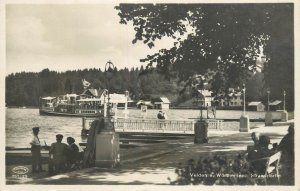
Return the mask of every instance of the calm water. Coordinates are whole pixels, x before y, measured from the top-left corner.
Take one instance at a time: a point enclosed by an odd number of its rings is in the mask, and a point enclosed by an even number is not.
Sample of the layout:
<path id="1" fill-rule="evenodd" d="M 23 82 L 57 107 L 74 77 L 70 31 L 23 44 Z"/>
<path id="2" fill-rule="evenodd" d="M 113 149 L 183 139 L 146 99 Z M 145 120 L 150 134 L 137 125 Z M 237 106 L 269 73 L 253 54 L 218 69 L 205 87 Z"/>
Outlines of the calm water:
<path id="1" fill-rule="evenodd" d="M 40 126 L 40 132 L 39 137 L 42 143 L 45 142 L 49 145 L 55 141 L 55 135 L 60 133 L 64 135 L 64 139 L 63 142 L 66 142 L 65 137 L 71 136 L 75 138 L 77 143 L 80 142 L 84 142 L 87 141 L 81 138 L 82 119 L 79 117 L 66 117 L 44 116 L 40 116 L 38 109 L 26 109 L 10 108 L 6 108 L 6 146 L 15 147 L 30 147 L 29 143 L 32 137 L 32 132 L 31 128 L 35 126 Z M 198 118 L 200 114 L 200 110 L 165 110 L 169 120 L 170 119 L 179 119 Z M 217 118 L 234 119 L 238 119 L 241 115 L 241 111 L 227 111 L 217 110 Z M 265 112 L 247 112 L 247 113 L 251 120 L 252 118 L 259 119 L 259 118 L 263 119 L 265 115 Z M 129 117 L 139 118 L 143 117 L 139 109 L 129 109 Z M 147 113 L 146 118 L 155 118 L 159 110 L 148 110 Z M 276 119 L 280 118 L 280 112 L 273 112 L 273 118 Z M 118 110 L 117 116 L 124 116 L 123 110 Z M 230 122 L 230 125 L 236 126 L 238 128 L 239 122 Z M 206 116 L 206 112 L 204 111 L 202 116 Z M 252 126 L 255 123 L 251 123 Z"/>

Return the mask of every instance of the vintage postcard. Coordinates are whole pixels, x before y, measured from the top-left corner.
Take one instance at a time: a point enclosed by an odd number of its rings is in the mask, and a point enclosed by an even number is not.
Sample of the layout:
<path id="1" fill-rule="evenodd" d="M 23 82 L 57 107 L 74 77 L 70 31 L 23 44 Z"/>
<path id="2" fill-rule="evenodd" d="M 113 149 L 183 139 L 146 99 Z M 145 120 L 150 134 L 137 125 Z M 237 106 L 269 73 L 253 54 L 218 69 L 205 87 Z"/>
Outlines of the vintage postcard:
<path id="1" fill-rule="evenodd" d="M 115 190 L 200 189 L 218 190 L 251 189 L 299 190 L 299 182 L 297 158 L 299 137 L 296 119 L 298 114 L 297 65 L 299 49 L 299 3 L 295 1 L 218 1 L 213 3 L 206 1 L 70 1 L 7 1 L 1 1 L 1 66 L 1 114 L 2 156 L 1 190 L 43 190 L 100 189 Z"/>

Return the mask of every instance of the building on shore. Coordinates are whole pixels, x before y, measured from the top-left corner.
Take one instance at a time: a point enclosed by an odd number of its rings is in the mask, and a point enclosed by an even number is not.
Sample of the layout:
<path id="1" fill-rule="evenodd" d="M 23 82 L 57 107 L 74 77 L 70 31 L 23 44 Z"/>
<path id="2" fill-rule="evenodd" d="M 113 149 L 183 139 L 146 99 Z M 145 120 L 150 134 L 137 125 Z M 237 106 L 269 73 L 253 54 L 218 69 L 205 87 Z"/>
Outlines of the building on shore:
<path id="1" fill-rule="evenodd" d="M 235 90 L 232 88 L 230 88 L 229 91 L 230 92 L 225 98 L 221 99 L 220 104 L 219 102 L 219 106 L 231 106 L 235 107 L 239 106 L 243 106 L 243 98 L 242 94 L 243 95 L 241 91 L 239 90 Z"/>
<path id="2" fill-rule="evenodd" d="M 160 97 L 156 99 L 155 98 L 154 104 L 154 108 L 157 109 L 169 109 L 170 105 L 170 103 L 171 103 L 167 97 Z"/>
<path id="3" fill-rule="evenodd" d="M 152 108 L 150 109 L 154 108 L 154 106 L 151 101 L 139 100 L 136 104 L 137 107 L 140 108 L 142 107 L 140 106 L 144 106 L 142 105 L 147 106 L 147 108 Z"/>
<path id="4" fill-rule="evenodd" d="M 212 105 L 213 100 L 212 93 L 211 91 L 207 90 L 203 89 L 205 90 L 198 90 L 198 95 L 199 97 L 197 98 L 203 100 L 202 106 L 209 107 L 213 106 Z"/>
<path id="5" fill-rule="evenodd" d="M 265 111 L 265 106 L 262 102 L 258 101 L 252 101 L 254 102 L 250 102 L 248 105 L 248 110 L 253 111 Z"/>
<path id="6" fill-rule="evenodd" d="M 270 111 L 283 110 L 283 102 L 279 100 L 275 100 L 275 101 L 269 103 Z"/>

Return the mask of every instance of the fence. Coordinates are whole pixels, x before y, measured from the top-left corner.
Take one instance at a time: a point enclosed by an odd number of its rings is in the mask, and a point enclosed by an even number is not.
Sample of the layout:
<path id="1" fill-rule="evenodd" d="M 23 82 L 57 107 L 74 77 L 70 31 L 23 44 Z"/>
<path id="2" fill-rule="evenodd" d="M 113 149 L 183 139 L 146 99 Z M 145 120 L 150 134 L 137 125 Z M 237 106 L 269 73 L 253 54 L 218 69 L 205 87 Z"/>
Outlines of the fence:
<path id="1" fill-rule="evenodd" d="M 118 132 L 132 132 L 155 133 L 165 133 L 190 134 L 194 134 L 194 120 L 175 120 L 171 119 L 167 120 L 151 119 L 129 118 L 127 119 L 123 118 L 113 119 L 114 123 L 115 131 Z M 221 120 L 209 119 L 205 121 L 209 122 L 208 123 L 208 129 L 210 129 L 221 130 L 223 126 L 223 121 Z M 87 129 L 89 128 L 91 123 L 96 118 L 83 118 L 83 129 Z M 88 124 L 88 128 L 87 127 Z"/>

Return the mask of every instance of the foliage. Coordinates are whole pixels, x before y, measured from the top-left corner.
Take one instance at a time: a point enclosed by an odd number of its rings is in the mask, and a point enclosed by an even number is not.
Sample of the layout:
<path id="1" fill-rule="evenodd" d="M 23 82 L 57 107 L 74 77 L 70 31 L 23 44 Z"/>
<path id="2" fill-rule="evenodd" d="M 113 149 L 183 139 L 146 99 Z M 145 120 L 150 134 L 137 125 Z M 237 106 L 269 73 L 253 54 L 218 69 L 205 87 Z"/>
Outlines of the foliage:
<path id="1" fill-rule="evenodd" d="M 190 76 L 197 74 L 205 74 L 209 69 L 215 71 L 216 76 L 212 81 L 212 85 L 211 89 L 216 94 L 226 92 L 231 87 L 241 87 L 247 80 L 256 71 L 258 58 L 262 55 L 266 55 L 265 70 L 264 68 L 266 86 L 270 87 L 276 99 L 281 98 L 283 89 L 287 91 L 289 101 L 288 106 L 293 110 L 294 98 L 294 48 L 293 25 L 293 4 L 289 3 L 273 4 L 265 4 L 262 3 L 258 4 L 120 4 L 117 8 L 121 24 L 131 24 L 134 28 L 135 32 L 135 36 L 132 42 L 142 41 L 150 48 L 154 47 L 157 40 L 167 37 L 174 39 L 174 46 L 168 49 L 162 49 L 152 55 L 148 55 L 140 61 L 148 63 L 148 68 L 152 68 L 156 65 L 157 70 L 169 78 L 173 76 L 177 76 L 182 80 L 188 80 Z"/>
<path id="2" fill-rule="evenodd" d="M 161 96 L 166 96 L 172 100 L 176 100 L 179 93 L 180 86 L 178 86 L 173 80 L 172 82 L 165 80 L 163 76 L 154 72 L 151 74 L 140 75 L 142 70 L 137 68 L 129 70 L 126 68 L 121 70 L 118 70 L 114 73 L 114 77 L 108 82 L 105 76 L 105 73 L 98 69 L 95 69 L 71 71 L 60 73 L 46 69 L 38 73 L 32 73 L 34 72 L 27 73 L 23 72 L 9 75 L 6 78 L 6 102 L 7 106 L 32 106 L 37 107 L 38 105 L 39 97 L 54 96 L 73 93 L 80 94 L 83 92 L 82 79 L 85 79 L 91 83 L 91 88 L 101 89 L 105 88 L 114 93 L 124 93 L 126 89 L 130 92 L 130 96 L 133 100 L 137 100 L 146 95 L 150 99 Z"/>
<path id="3" fill-rule="evenodd" d="M 191 184 L 195 185 L 199 184 L 208 185 L 250 185 L 257 184 L 256 180 L 251 177 L 250 167 L 244 155 L 240 154 L 236 156 L 228 155 L 211 155 L 207 157 L 200 158 L 197 163 L 192 159 L 189 160 L 187 165 L 183 166 L 181 163 L 175 171 L 178 177 L 176 181 L 171 181 L 171 184 L 176 185 L 187 185 Z"/>

